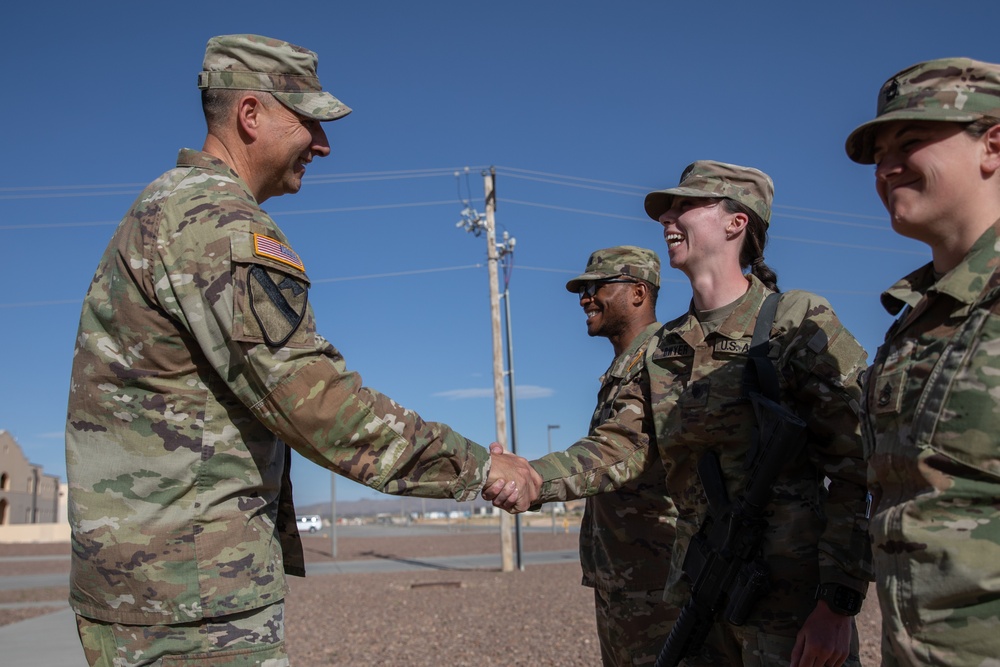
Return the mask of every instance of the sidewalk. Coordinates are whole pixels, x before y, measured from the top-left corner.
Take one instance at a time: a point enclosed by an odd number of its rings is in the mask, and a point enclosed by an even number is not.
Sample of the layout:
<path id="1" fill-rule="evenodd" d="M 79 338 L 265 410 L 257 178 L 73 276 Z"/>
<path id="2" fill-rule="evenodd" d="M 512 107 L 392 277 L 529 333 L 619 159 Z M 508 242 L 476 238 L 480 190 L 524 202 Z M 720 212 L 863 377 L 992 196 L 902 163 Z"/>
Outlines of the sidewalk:
<path id="1" fill-rule="evenodd" d="M 15 665 L 38 665 L 66 667 L 88 667 L 77 634 L 75 616 L 67 605 L 64 610 L 8 625 L 0 627 L 0 644 L 2 648 L 4 664 Z"/>
<path id="2" fill-rule="evenodd" d="M 63 610 L 0 627 L 0 643 L 4 665 L 40 665 L 66 667 L 87 667 L 77 634 L 74 614 L 68 606 Z M 308 575 L 313 576 L 381 572 L 396 572 L 408 570 L 465 570 L 491 568 L 499 569 L 501 565 L 500 554 L 481 554 L 475 555 L 409 558 L 381 557 L 358 560 L 308 563 L 307 568 Z M 40 575 L 6 577 L 0 576 L 0 590 L 22 589 L 66 584 L 66 574 L 46 574 Z M 524 565 L 539 565 L 578 561 L 578 550 L 526 552 L 523 559 Z"/>

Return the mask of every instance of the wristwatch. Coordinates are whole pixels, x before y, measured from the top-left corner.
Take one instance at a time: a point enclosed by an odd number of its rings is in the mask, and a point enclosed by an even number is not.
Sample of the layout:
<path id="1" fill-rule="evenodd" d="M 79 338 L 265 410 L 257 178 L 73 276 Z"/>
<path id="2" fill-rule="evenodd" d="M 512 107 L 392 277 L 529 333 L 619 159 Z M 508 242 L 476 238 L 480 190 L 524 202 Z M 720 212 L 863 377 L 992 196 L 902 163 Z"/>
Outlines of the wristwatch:
<path id="1" fill-rule="evenodd" d="M 857 615 L 861 609 L 864 599 L 863 595 L 850 587 L 836 583 L 823 583 L 818 586 L 815 595 L 816 599 L 825 601 L 832 611 L 839 614 L 849 616 Z"/>

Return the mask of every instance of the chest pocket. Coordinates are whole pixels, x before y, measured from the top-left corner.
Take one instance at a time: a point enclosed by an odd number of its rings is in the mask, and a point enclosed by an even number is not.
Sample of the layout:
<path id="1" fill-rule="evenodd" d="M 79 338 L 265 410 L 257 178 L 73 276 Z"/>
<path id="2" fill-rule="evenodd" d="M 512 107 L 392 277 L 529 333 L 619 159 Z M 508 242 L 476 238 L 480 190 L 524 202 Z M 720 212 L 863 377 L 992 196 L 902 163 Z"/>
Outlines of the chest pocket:
<path id="1" fill-rule="evenodd" d="M 291 248 L 277 239 L 263 234 L 246 233 L 232 235 L 231 249 L 234 266 L 234 339 L 243 342 L 265 344 L 271 347 L 312 347 L 315 343 L 315 322 L 308 304 L 309 281 L 301 261 Z"/>

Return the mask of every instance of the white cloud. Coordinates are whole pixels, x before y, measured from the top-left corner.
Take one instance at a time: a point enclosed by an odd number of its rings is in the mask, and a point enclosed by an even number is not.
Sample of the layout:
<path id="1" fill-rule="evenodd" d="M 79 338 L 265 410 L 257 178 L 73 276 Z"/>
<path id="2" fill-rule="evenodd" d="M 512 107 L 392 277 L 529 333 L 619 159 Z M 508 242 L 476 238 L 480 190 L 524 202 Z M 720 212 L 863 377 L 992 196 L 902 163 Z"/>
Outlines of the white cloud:
<path id="1" fill-rule="evenodd" d="M 437 392 L 431 395 L 437 397 L 447 398 L 454 400 L 493 397 L 493 390 L 485 388 L 470 388 L 468 389 L 458 389 L 441 392 Z"/>
<path id="2" fill-rule="evenodd" d="M 546 398 L 555 394 L 555 390 L 551 388 L 532 385 L 516 385 L 516 398 L 524 400 L 542 398 Z"/>
<path id="3" fill-rule="evenodd" d="M 455 400 L 489 398 L 493 398 L 493 388 L 465 388 L 433 393 L 433 396 Z M 516 385 L 516 398 L 522 400 L 526 400 L 551 397 L 555 393 L 554 389 L 548 387 L 544 387 L 532 385 Z"/>

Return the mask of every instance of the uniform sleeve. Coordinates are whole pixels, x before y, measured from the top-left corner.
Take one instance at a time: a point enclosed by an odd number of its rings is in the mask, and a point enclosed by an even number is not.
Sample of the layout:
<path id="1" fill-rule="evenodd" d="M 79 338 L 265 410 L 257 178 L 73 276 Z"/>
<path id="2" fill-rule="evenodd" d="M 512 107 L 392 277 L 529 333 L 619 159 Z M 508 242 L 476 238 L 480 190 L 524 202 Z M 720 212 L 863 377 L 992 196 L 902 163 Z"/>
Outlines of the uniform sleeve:
<path id="1" fill-rule="evenodd" d="M 543 479 L 540 502 L 573 500 L 615 490 L 637 477 L 658 459 L 656 453 L 650 449 L 655 446 L 652 413 L 649 407 L 648 380 L 645 371 L 624 384 L 613 403 L 611 416 L 604 422 L 594 428 L 591 433 L 561 452 L 555 452 L 530 462 Z"/>
<path id="2" fill-rule="evenodd" d="M 214 205 L 209 202 L 192 209 L 190 200 L 173 217 L 183 221 L 184 230 L 161 229 L 154 244 L 148 245 L 148 261 L 154 264 L 154 298 L 190 335 L 191 357 L 205 360 L 216 374 L 203 374 L 203 381 L 214 395 L 233 396 L 266 428 L 311 461 L 382 492 L 470 500 L 479 493 L 489 468 L 489 452 L 442 424 L 428 422 L 378 392 L 363 386 L 359 374 L 347 370 L 339 352 L 315 331 L 315 321 L 308 300 L 309 280 L 304 268 L 278 228 L 254 203 L 231 198 Z"/>
<path id="3" fill-rule="evenodd" d="M 790 292 L 782 299 L 783 311 L 775 321 L 790 338 L 778 366 L 793 389 L 797 413 L 806 419 L 809 433 L 810 454 L 821 472 L 829 481 L 827 493 L 822 495 L 826 527 L 818 544 L 821 582 L 841 583 L 863 593 L 873 578 L 867 511 L 867 466 L 864 458 L 859 418 L 862 377 L 866 367 L 866 352 L 839 320 L 825 299 L 807 293 Z"/>
<path id="4" fill-rule="evenodd" d="M 489 468 L 489 455 L 486 449 L 462 436 L 444 424 L 424 421 L 418 414 L 399 405 L 383 394 L 362 386 L 360 375 L 344 369 L 338 353 L 327 343 L 327 353 L 310 361 L 281 382 L 252 408 L 258 418 L 306 458 L 384 493 L 430 497 L 446 497 L 461 501 L 473 500 L 481 489 Z"/>

